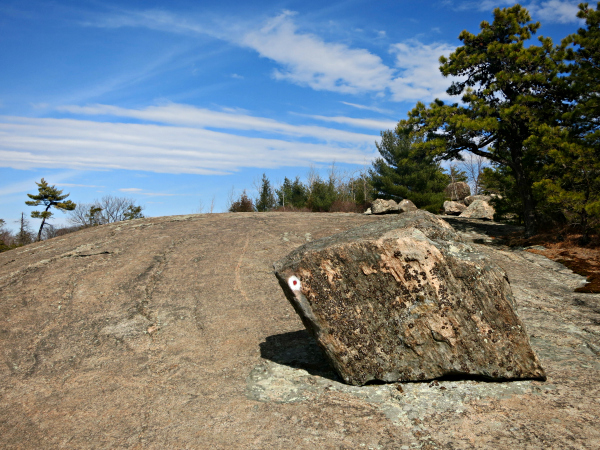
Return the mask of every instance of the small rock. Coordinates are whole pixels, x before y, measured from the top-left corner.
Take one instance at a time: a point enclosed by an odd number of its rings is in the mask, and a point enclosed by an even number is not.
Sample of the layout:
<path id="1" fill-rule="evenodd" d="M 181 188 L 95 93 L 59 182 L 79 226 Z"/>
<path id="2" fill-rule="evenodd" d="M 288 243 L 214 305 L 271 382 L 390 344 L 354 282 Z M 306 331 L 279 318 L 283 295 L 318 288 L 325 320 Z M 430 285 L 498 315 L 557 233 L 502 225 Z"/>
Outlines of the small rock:
<path id="1" fill-rule="evenodd" d="M 460 215 L 461 213 L 467 209 L 467 207 L 462 203 L 457 202 L 453 201 L 445 201 L 443 205 L 444 213 L 444 214 L 449 215 Z"/>
<path id="2" fill-rule="evenodd" d="M 387 382 L 428 380 L 447 375 L 481 376 L 496 380 L 532 378 L 545 379 L 545 373 L 531 347 L 524 325 L 515 313 L 511 288 L 504 271 L 465 243 L 448 223 L 423 210 L 401 214 L 396 218 L 375 222 L 304 245 L 275 264 L 276 276 L 287 297 L 340 376 L 349 384 L 362 385 L 373 379 Z"/>
<path id="3" fill-rule="evenodd" d="M 389 200 L 377 199 L 373 201 L 371 208 L 372 214 L 383 214 L 398 213 L 398 204 L 393 200 Z"/>
<path id="4" fill-rule="evenodd" d="M 476 200 L 482 200 L 488 203 L 492 200 L 492 196 L 488 195 L 473 195 L 465 198 L 464 201 L 465 205 L 468 206 Z"/>
<path id="5" fill-rule="evenodd" d="M 471 195 L 470 189 L 469 185 L 465 182 L 455 182 L 449 184 L 444 191 L 445 195 L 453 201 L 458 201 L 462 200 Z"/>
<path id="6" fill-rule="evenodd" d="M 371 208 L 369 208 L 362 214 L 367 215 L 371 215 L 372 213 L 372 212 Z"/>
<path id="7" fill-rule="evenodd" d="M 482 200 L 475 200 L 460 215 L 460 217 L 476 219 L 493 220 L 495 212 L 494 208 L 488 203 Z"/>
<path id="8" fill-rule="evenodd" d="M 405 199 L 398 203 L 398 211 L 401 213 L 409 212 L 418 210 L 418 209 L 414 203 L 411 200 Z"/>

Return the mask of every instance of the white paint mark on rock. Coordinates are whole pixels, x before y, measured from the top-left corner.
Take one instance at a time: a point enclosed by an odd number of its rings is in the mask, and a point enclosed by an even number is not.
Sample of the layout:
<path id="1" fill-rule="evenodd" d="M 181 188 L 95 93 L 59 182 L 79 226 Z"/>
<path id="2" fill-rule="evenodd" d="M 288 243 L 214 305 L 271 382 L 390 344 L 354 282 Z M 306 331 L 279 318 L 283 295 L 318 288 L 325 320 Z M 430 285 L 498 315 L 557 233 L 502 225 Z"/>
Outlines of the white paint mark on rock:
<path id="1" fill-rule="evenodd" d="M 291 276 L 288 280 L 288 284 L 290 288 L 293 291 L 300 291 L 301 287 L 301 283 L 299 279 L 295 276 Z"/>

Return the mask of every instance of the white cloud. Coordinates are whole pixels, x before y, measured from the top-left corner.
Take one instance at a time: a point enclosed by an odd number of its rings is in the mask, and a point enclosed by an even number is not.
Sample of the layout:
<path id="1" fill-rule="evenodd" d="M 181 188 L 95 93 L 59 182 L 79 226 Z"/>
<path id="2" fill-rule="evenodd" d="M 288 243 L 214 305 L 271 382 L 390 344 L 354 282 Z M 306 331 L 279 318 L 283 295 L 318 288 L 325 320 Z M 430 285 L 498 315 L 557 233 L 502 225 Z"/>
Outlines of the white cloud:
<path id="1" fill-rule="evenodd" d="M 392 112 L 393 111 L 389 110 L 372 106 L 370 106 L 341 101 L 340 103 L 359 109 L 372 111 L 377 112 L 384 114 L 391 114 Z"/>
<path id="2" fill-rule="evenodd" d="M 242 42 L 257 51 L 261 56 L 266 57 L 282 65 L 284 69 L 275 71 L 276 78 L 308 86 L 316 90 L 326 90 L 352 94 L 365 93 L 383 94 L 389 90 L 394 101 L 430 100 L 437 97 L 447 97 L 445 92 L 450 82 L 439 73 L 439 57 L 451 53 L 455 47 L 445 43 L 438 43 L 427 45 L 412 39 L 391 46 L 390 51 L 396 54 L 396 68 L 391 68 L 385 65 L 379 56 L 375 55 L 364 49 L 352 49 L 345 45 L 336 43 L 327 43 L 315 35 L 299 33 L 291 18 L 291 14 L 287 13 L 273 19 L 262 29 L 247 34 Z"/>
<path id="3" fill-rule="evenodd" d="M 141 192 L 144 190 L 140 188 L 122 188 L 118 191 L 130 193 L 136 193 Z"/>
<path id="4" fill-rule="evenodd" d="M 542 24 L 546 22 L 569 23 L 576 23 L 582 21 L 576 15 L 579 9 L 578 6 L 579 0 L 575 1 L 555 0 L 551 0 L 538 3 L 533 3 L 528 6 L 534 20 L 539 20 Z"/>
<path id="5" fill-rule="evenodd" d="M 355 127 L 365 128 L 379 130 L 395 129 L 397 122 L 389 120 L 366 119 L 360 118 L 354 118 L 339 116 L 328 116 L 314 115 L 302 114 L 303 116 L 308 117 L 322 121 L 354 126 Z"/>
<path id="6" fill-rule="evenodd" d="M 108 15 L 97 18 L 93 21 L 85 22 L 81 25 L 105 28 L 142 27 L 162 31 L 184 34 L 203 34 L 215 36 L 219 34 L 213 27 L 209 26 L 207 22 L 201 23 L 189 19 L 163 10 L 153 9 L 154 10 L 125 11 L 115 15 Z"/>
<path id="7" fill-rule="evenodd" d="M 73 119 L 25 118 L 0 116 L 0 161 L 2 166 L 20 169 L 43 168 L 100 169 L 118 169 L 173 173 L 222 174 L 234 172 L 244 167 L 271 168 L 286 166 L 306 167 L 313 163 L 329 163 L 334 160 L 357 164 L 375 156 L 374 141 L 377 137 L 373 135 L 357 135 L 364 137 L 325 143 L 311 143 L 304 137 L 290 141 L 269 137 L 248 137 L 187 126 L 101 122 Z M 344 136 L 351 137 L 353 133 L 345 132 Z"/>
<path id="8" fill-rule="evenodd" d="M 491 12 L 494 9 L 500 7 L 500 8 L 504 7 L 513 6 L 516 2 L 513 0 L 483 0 L 479 1 L 470 1 L 462 2 L 458 5 L 457 10 L 471 10 L 473 9 L 481 11 L 487 11 Z"/>
<path id="9" fill-rule="evenodd" d="M 390 87 L 393 94 L 393 98 L 398 101 L 409 99 L 414 100 L 423 100 L 437 97 L 442 98 L 448 97 L 445 91 L 451 82 L 439 72 L 439 57 L 443 55 L 447 56 L 454 51 L 455 47 L 445 43 L 438 43 L 427 45 L 415 40 L 409 40 L 393 45 L 390 50 L 396 55 L 396 65 L 401 71 L 401 75 L 393 80 Z"/>
<path id="10" fill-rule="evenodd" d="M 442 94 L 449 83 L 439 74 L 437 58 L 451 47 L 447 44 L 424 45 L 415 40 L 407 40 L 391 47 L 398 57 L 396 67 L 390 67 L 384 63 L 381 57 L 364 48 L 353 48 L 338 42 L 327 42 L 319 36 L 301 31 L 293 20 L 295 13 L 287 11 L 267 21 L 261 26 L 232 19 L 209 22 L 206 18 L 197 24 L 192 18 L 178 16 L 167 12 L 153 10 L 149 11 L 132 12 L 106 19 L 95 25 L 106 27 L 138 26 L 168 32 L 209 36 L 256 51 L 259 55 L 274 62 L 277 66 L 272 73 L 274 78 L 319 90 L 324 90 L 349 94 L 374 94 L 381 97 L 390 94 L 394 101 L 430 100 Z M 412 51 L 418 54 L 418 59 L 402 58 L 403 54 L 410 55 Z M 435 52 L 427 55 L 427 51 Z"/>
<path id="11" fill-rule="evenodd" d="M 268 21 L 266 25 L 259 30 L 249 32 L 242 38 L 241 43 L 255 50 L 262 56 L 281 64 L 283 68 L 274 72 L 275 78 L 288 80 L 298 84 L 309 86 L 316 90 L 327 90 L 355 94 L 361 92 L 381 91 L 386 87 L 393 74 L 392 70 L 383 64 L 381 58 L 363 49 L 352 49 L 341 43 L 327 43 L 317 36 L 299 32 L 290 17 L 291 13 L 287 12 Z"/>
<path id="12" fill-rule="evenodd" d="M 161 106 L 153 106 L 142 109 L 129 109 L 108 105 L 95 105 L 82 107 L 73 105 L 56 108 L 59 110 L 76 114 L 95 115 L 105 115 L 117 117 L 126 117 L 167 124 L 206 128 L 211 128 L 233 130 L 246 130 L 266 132 L 296 137 L 308 137 L 317 139 L 327 142 L 353 142 L 357 143 L 372 142 L 374 136 L 315 126 L 293 125 L 267 118 L 253 116 L 234 109 L 224 109 L 224 111 L 217 111 L 180 104 L 169 104 Z"/>

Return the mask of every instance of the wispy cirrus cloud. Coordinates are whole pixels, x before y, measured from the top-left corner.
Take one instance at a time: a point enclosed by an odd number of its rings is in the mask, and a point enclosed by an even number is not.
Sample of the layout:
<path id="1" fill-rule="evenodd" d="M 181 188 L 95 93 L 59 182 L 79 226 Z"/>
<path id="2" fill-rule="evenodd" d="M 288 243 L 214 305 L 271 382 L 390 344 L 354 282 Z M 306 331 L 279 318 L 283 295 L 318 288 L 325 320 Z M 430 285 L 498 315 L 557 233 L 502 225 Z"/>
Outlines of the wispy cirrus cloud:
<path id="1" fill-rule="evenodd" d="M 180 104 L 171 104 L 149 107 L 141 109 L 130 109 L 107 105 L 75 106 L 77 105 L 63 106 L 56 109 L 60 111 L 83 115 L 125 117 L 165 124 L 188 126 L 192 127 L 234 130 L 245 130 L 258 131 L 296 137 L 307 137 L 321 140 L 325 142 L 351 142 L 360 143 L 372 141 L 372 136 L 358 133 L 317 126 L 301 125 L 294 125 L 272 119 L 254 116 L 233 110 L 220 111 Z"/>
<path id="2" fill-rule="evenodd" d="M 259 56 L 270 60 L 278 66 L 271 72 L 274 78 L 314 89 L 354 95 L 368 93 L 383 96 L 390 96 L 393 101 L 429 100 L 443 95 L 448 83 L 439 72 L 437 64 L 431 64 L 431 58 L 437 60 L 441 54 L 432 54 L 430 58 L 424 58 L 425 51 L 446 51 L 450 46 L 446 44 L 425 45 L 414 39 L 408 40 L 391 46 L 390 50 L 398 54 L 413 51 L 421 57 L 415 61 L 397 57 L 397 64 L 393 67 L 386 65 L 380 56 L 365 48 L 354 48 L 344 43 L 328 41 L 315 34 L 302 31 L 294 20 L 295 12 L 286 11 L 260 24 L 230 20 L 206 20 L 196 23 L 191 18 L 183 17 L 164 11 L 131 11 L 115 17 L 109 17 L 97 22 L 97 26 L 108 27 L 142 27 L 165 32 L 210 36 L 257 52 Z M 426 77 L 418 76 L 427 73 Z"/>
<path id="3" fill-rule="evenodd" d="M 148 192 L 143 189 L 139 188 L 120 188 L 119 191 L 124 193 L 131 194 L 149 196 L 173 196 L 182 195 L 180 194 L 161 193 L 153 192 Z"/>
<path id="4" fill-rule="evenodd" d="M 380 57 L 364 49 L 354 49 L 339 43 L 327 43 L 316 35 L 298 32 L 297 27 L 291 18 L 293 14 L 288 11 L 268 21 L 260 30 L 248 32 L 241 40 L 242 44 L 255 50 L 262 56 L 277 62 L 283 67 L 274 71 L 275 78 L 288 80 L 298 84 L 309 86 L 316 90 L 327 90 L 355 94 L 361 92 L 379 91 L 385 88 L 393 76 L 393 70 L 384 65 Z"/>
<path id="5" fill-rule="evenodd" d="M 99 185 L 91 185 L 83 184 L 65 183 L 57 183 L 58 186 L 65 187 L 77 187 L 96 188 L 104 188 L 107 186 Z"/>
<path id="6" fill-rule="evenodd" d="M 579 0 L 546 0 L 544 1 L 534 0 L 530 1 L 520 2 L 520 4 L 529 10 L 534 20 L 539 20 L 543 22 L 556 23 L 576 23 L 580 21 L 576 16 L 578 9 Z M 472 9 L 480 11 L 491 11 L 495 8 L 500 8 L 513 6 L 516 2 L 513 0 L 485 0 L 481 1 L 466 1 L 457 3 L 455 8 L 459 10 L 467 10 Z"/>
<path id="7" fill-rule="evenodd" d="M 339 102 L 341 103 L 358 109 L 372 111 L 384 114 L 391 114 L 394 112 L 393 111 L 386 109 L 373 106 L 364 105 L 343 101 Z"/>
<path id="8" fill-rule="evenodd" d="M 77 114 L 110 116 L 106 122 L 76 118 L 50 118 L 0 117 L 0 166 L 22 169 L 41 168 L 104 169 L 122 169 L 169 173 L 226 174 L 248 167 L 272 168 L 288 166 L 306 167 L 312 164 L 329 163 L 334 160 L 358 164 L 375 156 L 374 142 L 379 136 L 313 126 L 297 126 L 281 122 L 234 112 L 226 113 L 173 104 L 165 106 L 138 110 L 99 105 L 88 107 L 70 107 L 62 109 Z M 123 116 L 153 123 L 128 123 L 117 120 Z M 236 130 L 251 130 L 261 136 L 251 137 L 236 134 Z M 222 132 L 206 128 L 222 128 Z"/>
<path id="9" fill-rule="evenodd" d="M 397 122 L 389 120 L 368 119 L 339 116 L 328 116 L 304 114 L 297 114 L 303 116 L 326 122 L 330 122 L 345 125 L 349 125 L 354 127 L 378 130 L 385 130 L 395 128 Z"/>

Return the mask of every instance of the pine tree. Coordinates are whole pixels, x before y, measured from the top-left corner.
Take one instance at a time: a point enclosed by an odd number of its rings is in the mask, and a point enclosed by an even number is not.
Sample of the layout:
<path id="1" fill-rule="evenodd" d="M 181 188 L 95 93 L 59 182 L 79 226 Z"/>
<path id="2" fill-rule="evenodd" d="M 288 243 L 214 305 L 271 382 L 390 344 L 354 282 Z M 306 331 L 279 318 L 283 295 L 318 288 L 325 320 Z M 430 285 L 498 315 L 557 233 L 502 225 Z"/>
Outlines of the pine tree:
<path id="1" fill-rule="evenodd" d="M 329 212 L 333 203 L 334 203 L 337 198 L 337 194 L 335 188 L 334 180 L 330 178 L 329 180 L 325 181 L 319 175 L 314 179 L 310 189 L 310 193 L 308 198 L 307 205 L 313 212 Z"/>
<path id="2" fill-rule="evenodd" d="M 528 141 L 545 152 L 543 163 L 534 186 L 534 191 L 543 216 L 554 222 L 565 222 L 583 231 L 585 241 L 593 228 L 600 228 L 600 2 L 594 10 L 583 3 L 577 16 L 585 21 L 585 26 L 562 41 L 561 50 L 570 64 L 563 69 L 567 75 L 560 80 L 565 82 L 568 101 L 563 103 L 564 114 L 557 125 L 546 124 L 538 128 L 538 133 Z"/>
<path id="3" fill-rule="evenodd" d="M 461 96 L 462 104 L 448 104 L 436 99 L 428 108 L 420 102 L 409 114 L 409 119 L 401 123 L 425 136 L 422 147 L 439 159 L 462 159 L 462 152 L 470 152 L 509 169 L 515 181 L 523 209 L 522 214 L 528 236 L 536 230 L 536 203 L 533 193 L 533 184 L 543 162 L 540 150 L 530 139 L 538 137 L 546 125 L 555 125 L 565 97 L 560 74 L 562 67 L 561 56 L 549 38 L 540 38 L 540 45 L 524 45 L 540 27 L 540 23 L 532 23 L 528 11 L 519 5 L 504 9 L 494 9 L 494 23 L 482 22 L 480 34 L 475 35 L 463 30 L 459 37 L 463 44 L 447 58 L 440 57 L 442 75 L 463 77 L 461 81 L 454 81 L 446 92 L 453 96 Z"/>
<path id="4" fill-rule="evenodd" d="M 277 191 L 278 203 L 280 206 L 287 207 L 291 206 L 298 209 L 306 207 L 308 199 L 308 188 L 301 182 L 299 177 L 295 178 L 294 182 L 285 177 L 282 185 Z"/>
<path id="5" fill-rule="evenodd" d="M 375 196 L 379 198 L 399 200 L 410 199 L 417 207 L 437 213 L 444 201 L 444 190 L 450 180 L 443 172 L 439 164 L 435 162 L 433 157 L 418 149 L 415 145 L 420 140 L 405 128 L 399 127 L 394 131 L 385 131 L 381 133 L 382 138 L 381 143 L 375 143 L 381 156 L 374 161 L 370 172 L 372 184 L 376 192 Z"/>
<path id="6" fill-rule="evenodd" d="M 263 174 L 259 191 L 259 195 L 255 202 L 255 207 L 258 212 L 264 212 L 268 211 L 272 209 L 276 206 L 276 202 L 274 193 L 272 188 L 270 182 L 264 173 Z"/>
<path id="7" fill-rule="evenodd" d="M 62 195 L 62 190 L 57 189 L 55 186 L 49 186 L 47 182 L 42 178 L 40 183 L 36 183 L 38 187 L 38 195 L 27 194 L 32 200 L 24 202 L 30 206 L 37 206 L 41 205 L 45 206 L 45 211 L 34 211 L 30 214 L 32 218 L 41 218 L 42 222 L 37 237 L 37 241 L 41 240 L 42 231 L 47 219 L 48 219 L 52 216 L 52 212 L 49 209 L 53 207 L 64 212 L 74 210 L 77 205 L 70 200 L 64 201 L 70 194 L 66 194 Z"/>

